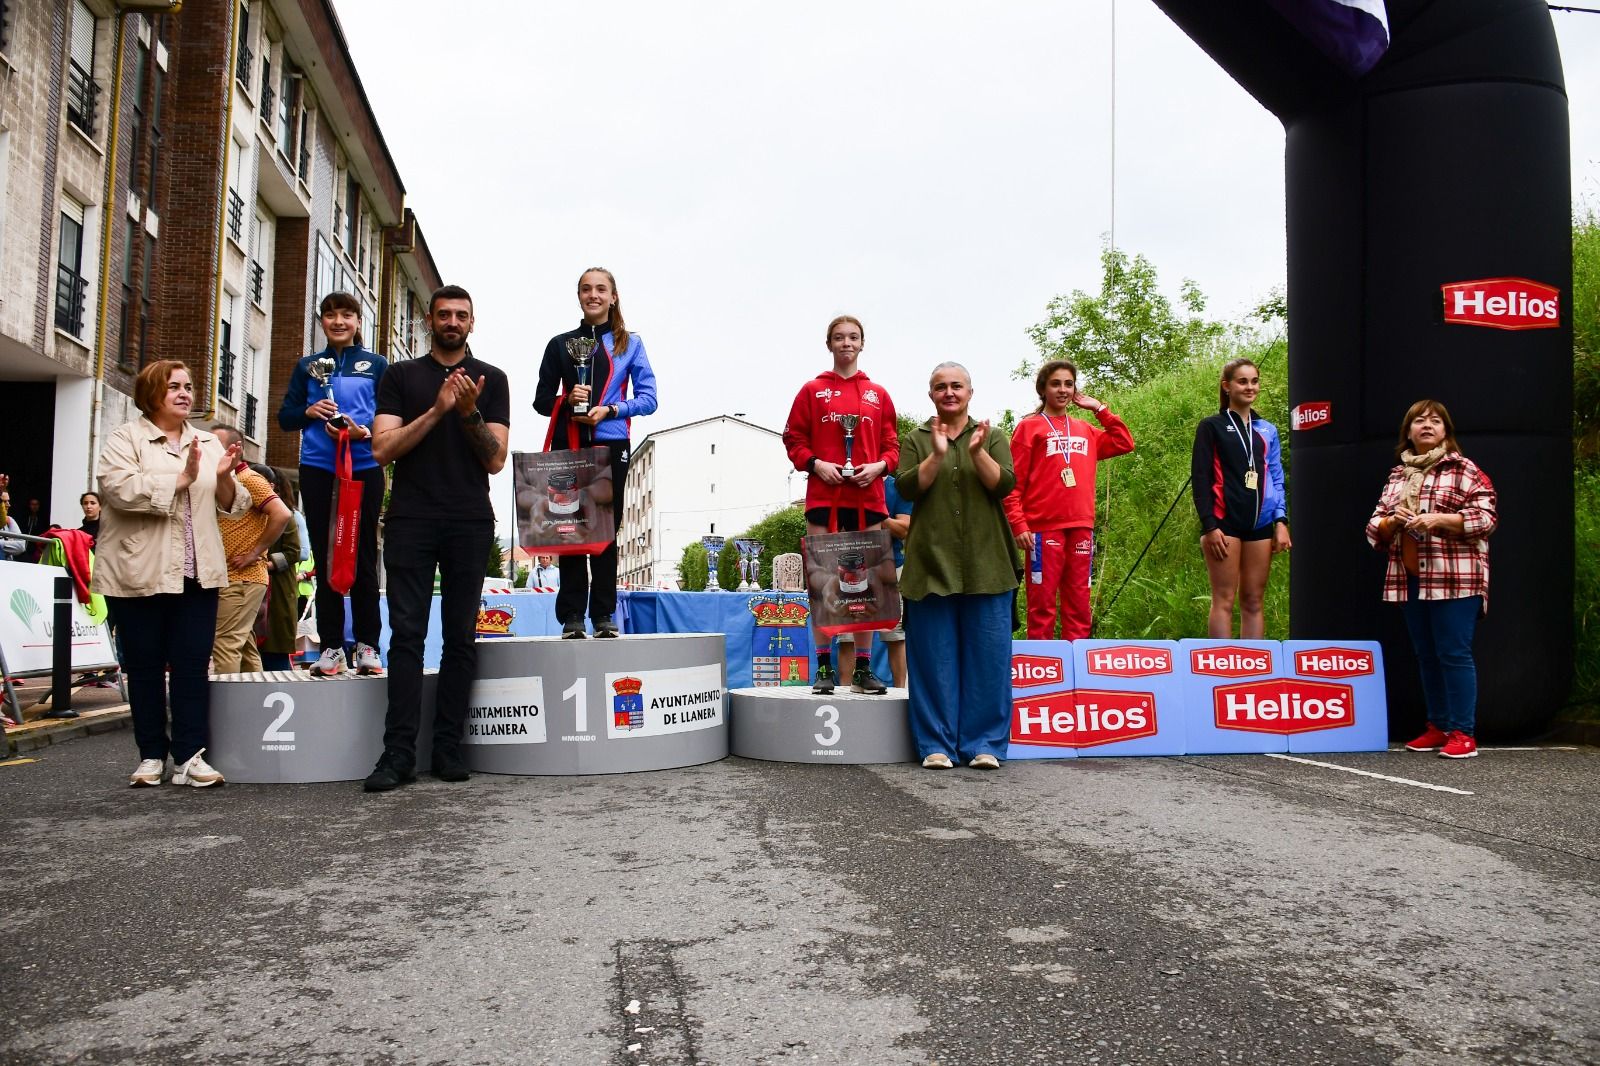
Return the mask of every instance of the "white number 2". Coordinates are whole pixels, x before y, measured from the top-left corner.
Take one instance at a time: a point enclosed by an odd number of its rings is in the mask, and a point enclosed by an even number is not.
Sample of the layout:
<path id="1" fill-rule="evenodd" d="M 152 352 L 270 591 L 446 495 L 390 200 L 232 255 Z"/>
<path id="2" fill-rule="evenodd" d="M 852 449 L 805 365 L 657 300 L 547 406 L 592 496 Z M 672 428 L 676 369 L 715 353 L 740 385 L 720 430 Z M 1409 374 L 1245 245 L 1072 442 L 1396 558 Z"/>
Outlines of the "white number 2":
<path id="1" fill-rule="evenodd" d="M 823 719 L 824 732 L 814 733 L 814 738 L 818 744 L 824 747 L 834 747 L 839 741 L 842 734 L 838 725 L 839 711 L 832 705 L 824 705 L 817 708 L 815 715 Z"/>
<path id="2" fill-rule="evenodd" d="M 293 743 L 295 739 L 295 732 L 291 730 L 285 731 L 280 728 L 288 721 L 294 712 L 294 702 L 291 696 L 283 692 L 274 692 L 264 699 L 263 707 L 270 708 L 275 705 L 281 706 L 281 712 L 266 729 L 262 737 L 262 743 Z"/>
<path id="3" fill-rule="evenodd" d="M 587 686 L 585 677 L 578 677 L 572 686 L 563 692 L 563 699 L 573 699 L 575 703 L 575 733 L 587 733 L 587 703 L 586 698 Z"/>

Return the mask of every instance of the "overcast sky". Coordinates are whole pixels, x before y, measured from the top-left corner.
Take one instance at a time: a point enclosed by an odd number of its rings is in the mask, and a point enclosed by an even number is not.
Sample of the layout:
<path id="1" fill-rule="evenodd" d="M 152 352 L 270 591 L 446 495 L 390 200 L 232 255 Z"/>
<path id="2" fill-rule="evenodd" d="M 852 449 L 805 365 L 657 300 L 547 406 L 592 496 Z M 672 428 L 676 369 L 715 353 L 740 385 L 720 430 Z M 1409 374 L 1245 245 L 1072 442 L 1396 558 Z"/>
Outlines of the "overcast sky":
<path id="1" fill-rule="evenodd" d="M 613 270 L 629 326 L 644 338 L 660 383 L 661 411 L 634 424 L 635 443 L 652 431 L 727 412 L 779 429 L 798 385 L 830 363 L 821 335 L 831 316 L 853 313 L 867 326 L 862 367 L 914 415 L 927 412 L 926 374 L 939 360 L 958 359 L 973 370 L 975 414 L 1031 404 L 1031 385 L 1009 379 L 1009 370 L 1034 352 L 1024 332 L 1054 294 L 1098 286 L 1100 244 L 1113 227 L 1113 127 L 1115 134 L 1115 243 L 1154 262 L 1169 294 L 1185 276 L 1200 284 L 1216 317 L 1238 317 L 1284 279 L 1283 128 L 1146 0 L 1115 0 L 1115 49 L 1111 0 L 1020 0 L 1000 7 L 942 0 L 820 0 L 805 5 L 617 0 L 606 5 L 473 1 L 335 0 L 362 79 L 443 277 L 473 291 L 478 320 L 474 352 L 511 374 L 514 451 L 540 447 L 546 423 L 530 410 L 540 354 L 548 337 L 578 324 L 575 279 L 589 265 Z M 1600 16 L 1556 13 L 1572 115 L 1575 194 L 1600 208 Z"/>

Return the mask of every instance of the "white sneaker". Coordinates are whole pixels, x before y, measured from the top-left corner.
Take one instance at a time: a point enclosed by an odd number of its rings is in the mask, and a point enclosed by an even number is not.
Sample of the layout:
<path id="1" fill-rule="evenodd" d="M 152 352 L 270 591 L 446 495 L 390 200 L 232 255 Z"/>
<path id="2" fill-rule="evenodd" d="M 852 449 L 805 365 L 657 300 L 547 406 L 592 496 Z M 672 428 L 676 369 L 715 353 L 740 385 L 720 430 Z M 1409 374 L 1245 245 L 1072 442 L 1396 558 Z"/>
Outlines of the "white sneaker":
<path id="1" fill-rule="evenodd" d="M 984 753 L 974 757 L 968 764 L 970 768 L 989 770 L 997 770 L 1000 766 L 999 760 L 992 754 Z"/>
<path id="2" fill-rule="evenodd" d="M 368 644 L 357 642 L 354 648 L 352 667 L 355 673 L 362 676 L 381 676 L 384 672 L 382 662 L 377 650 Z"/>
<path id="3" fill-rule="evenodd" d="M 130 775 L 129 782 L 130 786 L 139 787 L 159 786 L 165 774 L 166 766 L 165 759 L 142 759 L 134 772 Z"/>
<path id="4" fill-rule="evenodd" d="M 170 780 L 173 785 L 187 785 L 195 787 L 208 787 L 226 783 L 223 775 L 208 765 L 202 757 L 205 749 L 201 748 L 187 761 L 176 768 Z"/>
<path id="5" fill-rule="evenodd" d="M 952 768 L 953 764 L 948 755 L 940 752 L 935 752 L 927 756 L 922 762 L 922 767 L 929 769 L 948 769 Z"/>
<path id="6" fill-rule="evenodd" d="M 313 677 L 330 677 L 343 675 L 347 670 L 345 654 L 342 648 L 325 648 L 317 662 L 310 667 L 310 672 Z"/>

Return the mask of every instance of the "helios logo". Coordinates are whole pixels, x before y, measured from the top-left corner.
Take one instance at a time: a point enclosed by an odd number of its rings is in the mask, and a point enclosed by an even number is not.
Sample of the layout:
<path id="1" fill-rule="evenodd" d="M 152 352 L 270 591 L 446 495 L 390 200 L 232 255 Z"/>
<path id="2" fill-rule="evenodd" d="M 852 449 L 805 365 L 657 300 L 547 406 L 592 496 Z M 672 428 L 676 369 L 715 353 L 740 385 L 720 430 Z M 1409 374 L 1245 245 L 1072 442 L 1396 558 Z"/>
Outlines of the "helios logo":
<path id="1" fill-rule="evenodd" d="M 1229 677 L 1244 677 L 1269 673 L 1273 670 L 1271 649 L 1224 646 L 1195 649 L 1191 651 L 1191 672 L 1198 675 Z"/>
<path id="2" fill-rule="evenodd" d="M 1309 401 L 1297 405 L 1291 409 L 1291 418 L 1292 428 L 1297 431 L 1304 431 L 1331 425 L 1331 401 Z"/>
<path id="3" fill-rule="evenodd" d="M 1120 692 L 1080 689 L 1014 699 L 1010 740 L 1022 744 L 1076 748 L 1085 748 L 1155 735 L 1158 729 L 1154 694 L 1142 692 Z"/>
<path id="4" fill-rule="evenodd" d="M 1097 648 L 1087 652 L 1086 663 L 1087 673 L 1095 675 L 1131 678 L 1173 673 L 1173 667 L 1171 649 L 1131 646 Z"/>
<path id="5" fill-rule="evenodd" d="M 1012 683 L 1014 687 L 1026 687 L 1059 684 L 1064 680 L 1063 660 L 1057 657 L 1018 654 L 1012 656 Z"/>
<path id="6" fill-rule="evenodd" d="M 1295 673 L 1317 677 L 1336 678 L 1371 675 L 1375 673 L 1374 657 L 1370 651 L 1335 647 L 1298 650 L 1295 654 Z"/>
<path id="7" fill-rule="evenodd" d="M 1354 694 L 1349 686 L 1327 682 L 1290 679 L 1270 679 L 1239 684 L 1218 686 L 1213 691 L 1215 726 L 1220 729 L 1279 734 L 1292 734 L 1354 725 Z"/>
<path id="8" fill-rule="evenodd" d="M 1443 284 L 1444 322 L 1510 330 L 1557 328 L 1559 324 L 1559 289 L 1521 277 L 1503 277 Z"/>

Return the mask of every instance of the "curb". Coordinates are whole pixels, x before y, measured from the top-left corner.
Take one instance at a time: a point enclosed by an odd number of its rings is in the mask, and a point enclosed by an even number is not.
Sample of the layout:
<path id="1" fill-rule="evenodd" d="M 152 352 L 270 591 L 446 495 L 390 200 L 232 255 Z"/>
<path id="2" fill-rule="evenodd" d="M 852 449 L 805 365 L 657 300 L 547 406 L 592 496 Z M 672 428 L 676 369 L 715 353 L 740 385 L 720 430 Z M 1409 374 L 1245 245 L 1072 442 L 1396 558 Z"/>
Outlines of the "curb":
<path id="1" fill-rule="evenodd" d="M 0 750 L 4 755 L 16 755 L 45 748 L 52 745 L 81 737 L 125 729 L 131 725 L 131 713 L 126 703 L 113 707 L 82 713 L 79 718 L 59 720 L 35 719 L 19 727 L 5 731 L 5 748 Z"/>

